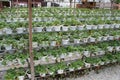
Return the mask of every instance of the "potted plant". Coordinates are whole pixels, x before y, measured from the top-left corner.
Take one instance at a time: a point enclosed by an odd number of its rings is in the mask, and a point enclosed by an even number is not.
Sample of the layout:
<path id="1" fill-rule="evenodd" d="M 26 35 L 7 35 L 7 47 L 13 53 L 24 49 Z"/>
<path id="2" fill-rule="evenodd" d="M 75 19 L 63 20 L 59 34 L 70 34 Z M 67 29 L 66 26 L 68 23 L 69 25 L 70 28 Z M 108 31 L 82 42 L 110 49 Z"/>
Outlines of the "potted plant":
<path id="1" fill-rule="evenodd" d="M 58 67 L 57 72 L 59 74 L 63 74 L 64 72 L 64 70 L 66 67 L 65 63 L 61 62 L 62 63 L 58 63 L 56 66 Z"/>
<path id="2" fill-rule="evenodd" d="M 46 22 L 45 24 L 46 28 L 45 28 L 47 32 L 52 32 L 53 30 L 53 26 L 52 28 L 53 24 L 52 22 Z"/>
<path id="3" fill-rule="evenodd" d="M 33 28 L 35 32 L 42 32 L 44 27 L 42 22 L 35 22 L 37 23 L 33 23 L 34 28 Z"/>

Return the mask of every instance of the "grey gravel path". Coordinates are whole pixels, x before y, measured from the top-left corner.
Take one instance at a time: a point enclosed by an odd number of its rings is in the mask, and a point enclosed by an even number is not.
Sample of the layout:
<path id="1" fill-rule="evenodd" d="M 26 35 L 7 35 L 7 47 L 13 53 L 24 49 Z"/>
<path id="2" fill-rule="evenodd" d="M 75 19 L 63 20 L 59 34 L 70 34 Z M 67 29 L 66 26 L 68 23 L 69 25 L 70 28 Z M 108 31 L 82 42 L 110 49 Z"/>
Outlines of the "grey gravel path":
<path id="1" fill-rule="evenodd" d="M 120 80 L 120 65 L 115 65 L 117 66 L 113 66 L 100 70 L 99 74 L 97 74 L 93 71 L 92 71 L 87 75 L 85 75 L 79 78 L 67 79 L 68 80 Z"/>

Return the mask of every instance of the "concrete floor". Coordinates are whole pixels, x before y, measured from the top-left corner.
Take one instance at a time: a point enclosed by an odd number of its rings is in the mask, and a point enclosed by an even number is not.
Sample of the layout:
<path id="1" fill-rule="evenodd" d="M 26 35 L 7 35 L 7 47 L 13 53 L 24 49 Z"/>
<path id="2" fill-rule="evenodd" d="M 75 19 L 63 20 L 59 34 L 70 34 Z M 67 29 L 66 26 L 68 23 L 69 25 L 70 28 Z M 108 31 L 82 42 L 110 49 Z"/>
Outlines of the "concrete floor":
<path id="1" fill-rule="evenodd" d="M 117 66 L 110 66 L 112 67 L 105 68 L 99 71 L 99 73 L 97 74 L 93 71 L 92 71 L 87 75 L 85 75 L 81 77 L 77 78 L 67 79 L 68 80 L 120 80 L 120 65 L 115 65 Z"/>

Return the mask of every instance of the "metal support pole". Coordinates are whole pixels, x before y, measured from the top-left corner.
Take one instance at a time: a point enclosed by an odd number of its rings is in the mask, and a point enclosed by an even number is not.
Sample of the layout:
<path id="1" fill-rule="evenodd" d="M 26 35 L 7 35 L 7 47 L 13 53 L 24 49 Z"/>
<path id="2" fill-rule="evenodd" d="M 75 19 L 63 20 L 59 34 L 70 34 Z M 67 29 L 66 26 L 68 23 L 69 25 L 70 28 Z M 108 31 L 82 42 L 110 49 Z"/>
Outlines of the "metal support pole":
<path id="1" fill-rule="evenodd" d="M 31 0 L 28 0 L 28 5 L 29 11 L 28 16 L 29 14 L 29 52 L 30 58 L 30 62 L 31 76 L 31 80 L 34 80 L 35 78 L 34 79 L 35 75 L 34 68 L 34 64 L 33 59 L 34 61 L 32 50 L 32 4 Z"/>

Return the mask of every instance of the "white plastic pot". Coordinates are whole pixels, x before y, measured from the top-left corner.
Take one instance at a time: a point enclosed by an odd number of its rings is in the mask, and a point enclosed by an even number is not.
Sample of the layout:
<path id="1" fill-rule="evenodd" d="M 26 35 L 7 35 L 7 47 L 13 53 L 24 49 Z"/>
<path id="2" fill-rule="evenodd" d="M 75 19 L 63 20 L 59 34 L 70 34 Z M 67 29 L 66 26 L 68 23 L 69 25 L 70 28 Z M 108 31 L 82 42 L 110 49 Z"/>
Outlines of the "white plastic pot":
<path id="1" fill-rule="evenodd" d="M 93 25 L 92 29 L 95 30 L 99 29 L 98 28 L 98 26 L 97 25 Z"/>
<path id="2" fill-rule="evenodd" d="M 37 48 L 38 46 L 38 42 L 32 42 L 32 46 L 33 48 Z"/>
<path id="3" fill-rule="evenodd" d="M 98 55 L 104 55 L 105 53 L 105 51 L 101 51 L 103 50 L 99 51 L 98 50 Z"/>
<path id="4" fill-rule="evenodd" d="M 90 57 L 90 52 L 88 51 L 83 51 L 83 55 L 87 57 Z"/>
<path id="5" fill-rule="evenodd" d="M 104 26 L 105 29 L 109 29 L 110 27 L 110 25 L 106 24 Z"/>
<path id="6" fill-rule="evenodd" d="M 114 40 L 114 36 L 108 36 L 108 40 Z"/>
<path id="7" fill-rule="evenodd" d="M 88 38 L 83 38 L 83 42 L 85 43 L 88 43 Z"/>
<path id="8" fill-rule="evenodd" d="M 69 71 L 74 71 L 74 68 L 69 68 Z"/>
<path id="9" fill-rule="evenodd" d="M 118 36 L 117 34 L 114 38 L 117 40 L 120 38 L 119 34 Z"/>
<path id="10" fill-rule="evenodd" d="M 62 45 L 68 45 L 69 43 L 69 39 L 62 39 Z"/>
<path id="11" fill-rule="evenodd" d="M 100 65 L 104 65 L 106 63 L 104 62 L 100 62 Z"/>
<path id="12" fill-rule="evenodd" d="M 3 31 L 4 32 L 7 34 L 12 34 L 12 29 L 8 28 L 4 28 Z"/>
<path id="13" fill-rule="evenodd" d="M 89 38 L 89 42 L 95 42 L 97 40 L 95 38 L 91 37 Z"/>
<path id="14" fill-rule="evenodd" d="M 42 32 L 43 28 L 44 27 L 34 27 L 34 31 L 37 32 Z"/>
<path id="15" fill-rule="evenodd" d="M 18 80 L 24 80 L 24 76 L 18 76 Z"/>
<path id="16" fill-rule="evenodd" d="M 79 70 L 83 68 L 81 67 L 76 68 Z"/>
<path id="17" fill-rule="evenodd" d="M 61 31 L 61 26 L 55 26 L 53 27 L 54 31 Z"/>
<path id="18" fill-rule="evenodd" d="M 87 30 L 91 30 L 93 27 L 93 25 L 86 25 L 86 28 Z"/>
<path id="19" fill-rule="evenodd" d="M 50 44 L 50 46 L 56 46 L 56 41 L 51 41 Z"/>
<path id="20" fill-rule="evenodd" d="M 111 28 L 113 29 L 115 26 L 115 24 L 111 24 L 110 27 Z"/>
<path id="21" fill-rule="evenodd" d="M 76 26 L 70 26 L 69 29 L 73 31 L 77 30 L 76 29 Z"/>
<path id="22" fill-rule="evenodd" d="M 98 29 L 103 29 L 104 27 L 104 25 L 98 25 Z"/>
<path id="23" fill-rule="evenodd" d="M 19 34 L 24 32 L 25 28 L 16 28 L 17 33 L 19 33 Z"/>
<path id="24" fill-rule="evenodd" d="M 47 74 L 43 73 L 39 75 L 42 77 L 45 77 L 46 75 Z"/>
<path id="25" fill-rule="evenodd" d="M 120 46 L 116 46 L 115 49 L 116 51 L 120 51 Z"/>
<path id="26" fill-rule="evenodd" d="M 53 75 L 55 73 L 53 72 L 49 72 L 49 75 Z"/>
<path id="27" fill-rule="evenodd" d="M 74 39 L 74 44 L 79 44 L 80 43 L 80 39 Z"/>
<path id="28" fill-rule="evenodd" d="M 64 72 L 64 70 L 60 70 L 62 69 L 58 70 L 57 71 L 58 74 L 63 74 Z"/>
<path id="29" fill-rule="evenodd" d="M 97 41 L 99 41 L 99 42 L 103 41 L 103 37 L 101 36 L 102 37 L 98 37 Z"/>
<path id="30" fill-rule="evenodd" d="M 67 26 L 63 26 L 62 29 L 62 31 L 68 31 L 68 27 Z"/>
<path id="31" fill-rule="evenodd" d="M 84 26 L 78 26 L 78 30 L 84 30 Z"/>
<path id="32" fill-rule="evenodd" d="M 5 49 L 8 50 L 12 50 L 12 44 L 7 45 L 9 44 L 4 44 Z"/>
<path id="33" fill-rule="evenodd" d="M 103 41 L 107 41 L 108 40 L 108 36 L 104 36 L 103 39 Z"/>
<path id="34" fill-rule="evenodd" d="M 115 28 L 120 28 L 120 24 L 115 24 Z"/>
<path id="35" fill-rule="evenodd" d="M 90 63 L 86 63 L 85 61 L 85 66 L 86 68 L 90 68 L 91 66 L 91 64 Z"/>
<path id="36" fill-rule="evenodd" d="M 61 54 L 60 57 L 62 59 L 63 59 L 67 56 L 65 54 Z"/>
<path id="37" fill-rule="evenodd" d="M 109 46 L 108 48 L 107 46 L 108 51 L 111 52 L 113 51 L 114 47 Z"/>
<path id="38" fill-rule="evenodd" d="M 46 31 L 48 32 L 52 32 L 53 28 L 54 27 L 46 27 Z"/>

